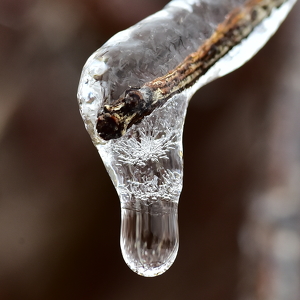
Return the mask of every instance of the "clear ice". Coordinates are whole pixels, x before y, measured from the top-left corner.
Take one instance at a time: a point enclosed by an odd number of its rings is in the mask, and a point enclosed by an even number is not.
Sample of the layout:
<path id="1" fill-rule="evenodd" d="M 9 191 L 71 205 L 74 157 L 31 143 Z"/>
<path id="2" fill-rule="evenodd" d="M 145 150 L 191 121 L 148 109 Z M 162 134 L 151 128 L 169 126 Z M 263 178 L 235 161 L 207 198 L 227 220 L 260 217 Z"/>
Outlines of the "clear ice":
<path id="1" fill-rule="evenodd" d="M 173 263 L 177 254 L 179 242 L 178 222 L 177 218 L 178 203 L 182 187 L 183 166 L 182 155 L 182 134 L 187 104 L 184 95 L 178 95 L 152 114 L 148 116 L 139 124 L 132 126 L 124 136 L 96 145 L 99 152 L 116 188 L 121 204 L 121 235 L 120 240 L 122 253 L 125 261 L 134 272 L 147 277 L 156 276 L 166 271 Z"/>
<path id="2" fill-rule="evenodd" d="M 219 61 L 191 87 L 172 97 L 161 107 L 155 110 L 138 124 L 133 125 L 123 137 L 106 141 L 102 140 L 97 133 L 96 124 L 98 111 L 106 104 L 111 104 L 129 87 L 136 87 L 165 74 L 176 66 L 185 57 L 196 50 L 211 34 L 235 4 L 245 2 L 241 0 L 223 0 L 207 2 L 200 0 L 174 0 L 161 11 L 130 28 L 117 34 L 91 56 L 84 66 L 78 89 L 78 99 L 80 110 L 85 126 L 97 148 L 119 196 L 121 205 L 121 235 L 120 240 L 123 257 L 128 266 L 139 275 L 151 277 L 164 273 L 172 264 L 176 257 L 179 245 L 178 212 L 178 202 L 182 188 L 183 168 L 182 134 L 188 102 L 194 93 L 203 85 L 238 68 L 253 56 L 267 41 L 272 36 L 296 1 L 289 0 L 278 9 L 273 11 L 270 17 L 257 26 L 253 32 Z"/>

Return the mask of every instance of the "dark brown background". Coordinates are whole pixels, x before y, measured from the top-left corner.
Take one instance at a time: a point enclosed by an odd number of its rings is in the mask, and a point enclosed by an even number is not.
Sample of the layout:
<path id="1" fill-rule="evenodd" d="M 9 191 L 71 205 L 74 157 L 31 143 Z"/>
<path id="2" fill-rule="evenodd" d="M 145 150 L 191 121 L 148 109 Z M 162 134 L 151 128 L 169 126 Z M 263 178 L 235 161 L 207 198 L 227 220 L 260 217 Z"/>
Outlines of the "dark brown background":
<path id="1" fill-rule="evenodd" d="M 163 7 L 167 1 L 157 0 L 75 0 L 0 0 L 0 300 L 70 299 L 75 300 L 110 299 L 177 299 L 229 300 L 238 298 L 298 300 L 299 292 L 280 297 L 280 286 L 286 283 L 277 276 L 283 270 L 276 260 L 277 246 L 294 250 L 296 270 L 287 269 L 287 274 L 295 274 L 293 288 L 299 286 L 300 241 L 297 237 L 300 195 L 300 135 L 299 131 L 300 95 L 300 7 L 298 3 L 278 32 L 258 55 L 239 70 L 202 88 L 191 102 L 186 121 L 184 138 L 185 170 L 184 186 L 179 209 L 180 233 L 180 248 L 177 259 L 169 271 L 156 278 L 143 278 L 131 272 L 122 260 L 119 244 L 120 211 L 118 198 L 102 163 L 85 130 L 78 111 L 76 95 L 81 69 L 88 56 L 116 32 L 122 30 Z M 288 213 L 292 213 L 296 220 L 293 239 L 277 239 Z"/>

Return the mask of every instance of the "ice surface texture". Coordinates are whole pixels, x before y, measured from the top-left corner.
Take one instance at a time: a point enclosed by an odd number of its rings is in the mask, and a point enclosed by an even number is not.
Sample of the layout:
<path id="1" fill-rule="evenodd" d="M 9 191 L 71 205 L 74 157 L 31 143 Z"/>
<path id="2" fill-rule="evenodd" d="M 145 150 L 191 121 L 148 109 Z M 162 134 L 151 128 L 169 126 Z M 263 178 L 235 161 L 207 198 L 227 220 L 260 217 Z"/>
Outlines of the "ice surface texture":
<path id="1" fill-rule="evenodd" d="M 143 276 L 156 276 L 167 270 L 175 259 L 179 244 L 178 234 L 177 207 L 182 187 L 183 169 L 182 135 L 187 106 L 190 99 L 197 89 L 214 79 L 224 75 L 239 67 L 255 54 L 273 34 L 289 12 L 296 0 L 254 0 L 250 1 L 236 0 L 173 0 L 163 10 L 149 17 L 132 27 L 115 35 L 89 58 L 83 69 L 78 91 L 78 98 L 81 114 L 87 130 L 99 152 L 120 198 L 122 214 L 121 235 L 121 248 L 124 259 L 132 270 Z M 154 95 L 149 83 L 177 68 L 189 56 L 200 49 L 229 18 L 240 7 L 258 4 L 265 8 L 271 3 L 272 7 L 263 20 L 251 27 L 248 34 L 240 22 L 231 32 L 231 36 L 244 34 L 243 38 L 227 47 L 225 52 L 209 64 L 195 80 L 159 102 L 152 111 L 146 108 L 158 101 L 156 95 L 164 95 L 158 87 Z M 134 123 L 124 117 L 127 128 L 120 136 L 107 136 L 106 140 L 100 137 L 97 127 L 98 118 L 107 118 L 106 128 L 115 127 L 114 121 L 119 116 L 111 112 L 113 107 L 124 115 L 129 113 L 135 116 L 142 110 L 146 111 Z M 218 52 L 221 46 L 215 42 L 209 50 L 218 49 L 210 53 L 208 58 Z M 253 11 L 248 23 L 258 17 Z M 123 102 L 118 102 L 122 95 Z M 119 108 L 125 103 L 125 107 Z"/>

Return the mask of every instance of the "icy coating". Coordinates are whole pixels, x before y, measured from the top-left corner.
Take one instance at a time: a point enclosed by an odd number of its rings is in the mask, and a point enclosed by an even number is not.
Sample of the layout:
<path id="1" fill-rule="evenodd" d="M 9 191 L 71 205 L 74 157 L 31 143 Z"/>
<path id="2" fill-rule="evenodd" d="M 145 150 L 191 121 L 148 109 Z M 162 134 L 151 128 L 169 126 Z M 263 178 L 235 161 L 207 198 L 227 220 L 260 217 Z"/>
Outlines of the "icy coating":
<path id="1" fill-rule="evenodd" d="M 194 85 L 169 99 L 162 107 L 156 109 L 139 123 L 134 125 L 121 138 L 104 141 L 99 136 L 96 129 L 98 113 L 104 105 L 113 103 L 128 87 L 139 87 L 147 82 L 165 74 L 176 66 L 188 55 L 197 50 L 204 41 L 211 36 L 217 26 L 233 8 L 246 1 L 217 0 L 205 1 L 190 0 L 186 1 L 173 0 L 163 10 L 149 17 L 132 27 L 115 35 L 89 58 L 83 69 L 78 90 L 78 100 L 82 117 L 86 128 L 99 152 L 119 196 L 121 204 L 121 249 L 125 261 L 134 272 L 147 277 L 152 277 L 163 273 L 170 267 L 176 258 L 179 242 L 177 211 L 179 197 L 182 189 L 183 169 L 182 134 L 188 102 L 197 89 L 207 83 L 236 69 L 252 57 L 269 39 L 284 19 L 296 1 L 290 0 L 272 12 L 270 16 L 257 26 L 253 32 L 212 67 Z"/>

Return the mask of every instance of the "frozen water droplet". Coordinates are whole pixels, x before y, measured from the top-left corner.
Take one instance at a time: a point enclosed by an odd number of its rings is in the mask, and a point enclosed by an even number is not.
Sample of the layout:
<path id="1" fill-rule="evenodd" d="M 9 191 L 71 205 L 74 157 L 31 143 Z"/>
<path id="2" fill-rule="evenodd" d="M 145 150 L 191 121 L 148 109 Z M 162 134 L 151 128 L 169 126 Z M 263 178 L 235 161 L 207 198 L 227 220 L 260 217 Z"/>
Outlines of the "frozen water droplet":
<path id="1" fill-rule="evenodd" d="M 124 260 L 133 271 L 143 276 L 150 277 L 156 276 L 166 271 L 171 266 L 175 259 L 177 254 L 179 242 L 177 215 L 177 204 L 170 202 L 161 201 L 161 202 L 149 205 L 141 203 L 139 209 L 133 210 L 129 208 L 122 208 L 121 239 L 121 247 Z"/>
<path id="2" fill-rule="evenodd" d="M 219 26 L 220 20 L 225 20 L 235 4 L 219 1 L 220 9 L 208 9 L 215 7 L 214 1 L 206 3 L 207 9 L 199 9 L 202 2 L 197 0 L 185 1 L 176 0 L 160 12 L 116 35 L 90 57 L 83 69 L 78 91 L 78 100 L 81 114 L 87 130 L 99 152 L 120 198 L 122 214 L 121 227 L 121 246 L 124 259 L 132 270 L 143 276 L 155 276 L 161 274 L 170 267 L 176 256 L 178 248 L 178 235 L 177 208 L 182 185 L 183 170 L 182 133 L 188 102 L 192 95 L 203 85 L 238 68 L 255 54 L 266 42 L 275 31 L 295 2 L 295 0 L 288 0 L 277 9 L 273 9 L 271 14 L 256 27 L 250 35 L 221 58 L 218 51 L 212 51 L 216 55 L 213 60 L 207 46 L 203 47 L 209 40 L 208 32 L 213 33 Z M 223 38 L 216 43 L 223 41 L 226 45 L 224 49 L 230 49 Z M 208 63 L 214 63 L 207 71 Z M 181 16 L 184 23 L 176 20 Z M 193 61 L 198 56 L 199 62 Z M 196 50 L 198 55 L 192 55 Z M 203 56 L 207 50 L 207 56 Z"/>
<path id="3" fill-rule="evenodd" d="M 185 92 L 176 95 L 167 101 L 163 106 L 156 109 L 149 115 L 144 117 L 140 122 L 130 127 L 125 134 L 119 138 L 106 141 L 101 139 L 96 129 L 98 112 L 102 108 L 107 90 L 104 82 L 99 83 L 93 79 L 95 74 L 93 63 L 98 60 L 95 56 L 88 60 L 81 78 L 78 94 L 80 109 L 85 125 L 91 137 L 101 156 L 114 184 L 120 199 L 121 207 L 121 247 L 124 260 L 133 271 L 141 275 L 148 277 L 156 276 L 166 271 L 173 263 L 177 254 L 179 243 L 177 212 L 178 202 L 182 187 L 183 168 L 182 151 L 182 136 L 185 117 L 189 97 Z"/>
<path id="4" fill-rule="evenodd" d="M 125 261 L 134 272 L 147 277 L 156 276 L 166 271 L 173 263 L 177 254 L 179 243 L 177 212 L 179 198 L 182 187 L 182 174 L 183 170 L 182 151 L 182 134 L 187 102 L 183 95 L 177 95 L 164 106 L 158 109 L 148 116 L 139 124 L 132 126 L 124 136 L 105 143 L 96 145 L 116 187 L 121 203 L 121 238 L 120 238 L 122 253 Z"/>

